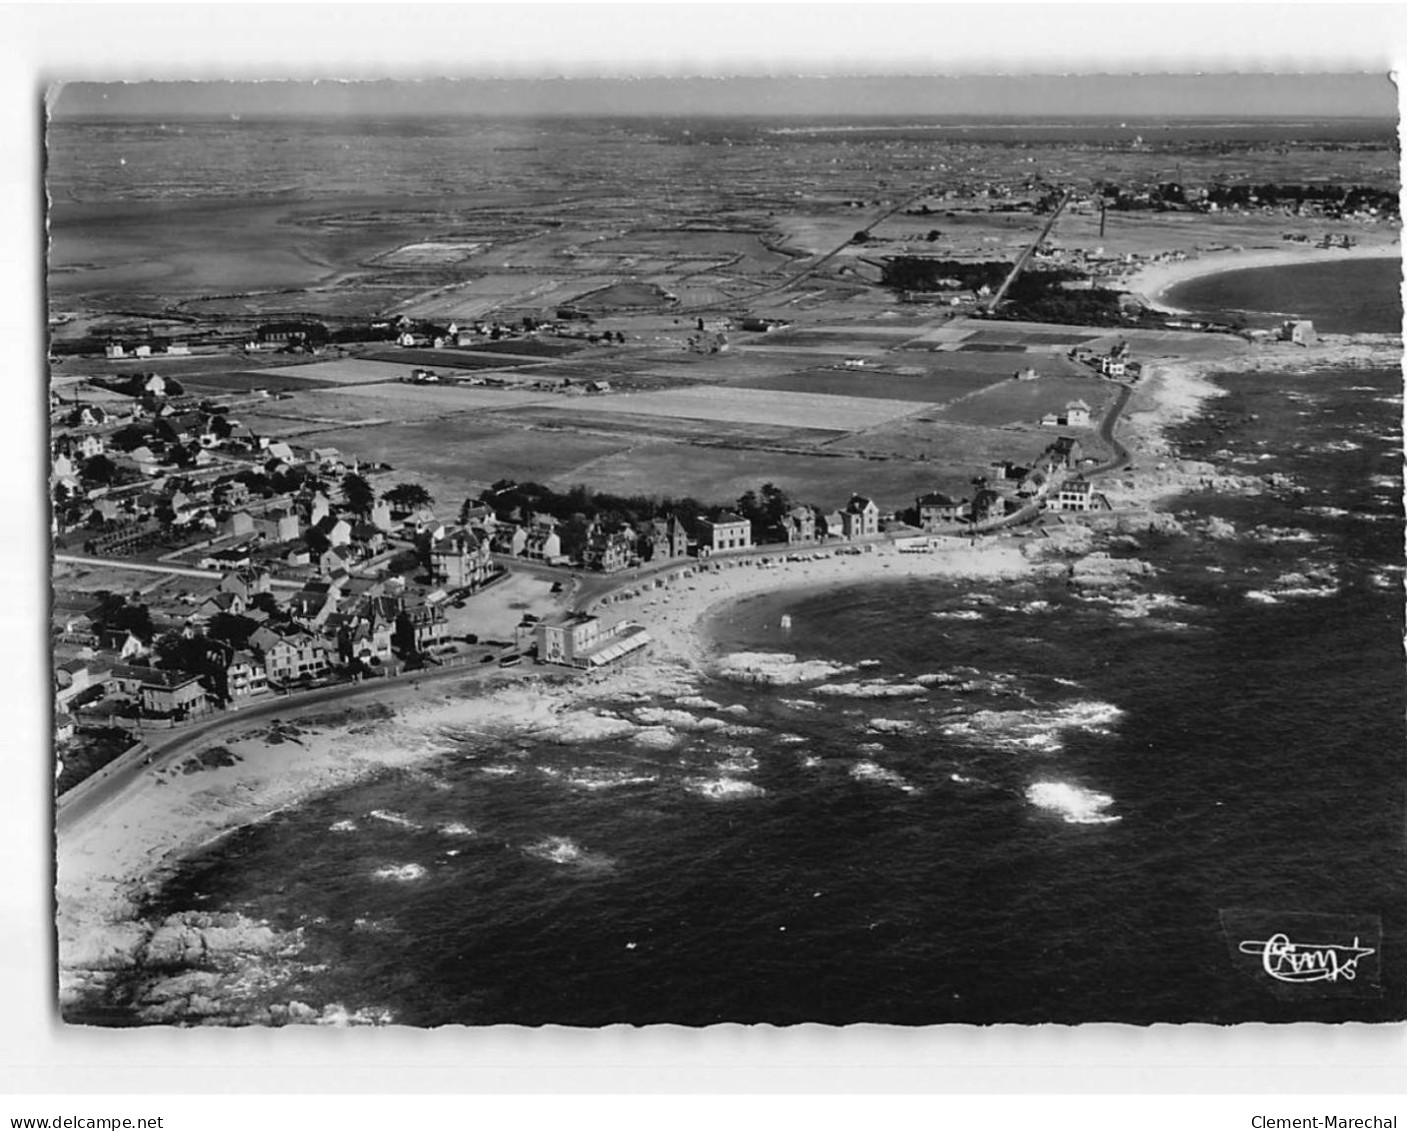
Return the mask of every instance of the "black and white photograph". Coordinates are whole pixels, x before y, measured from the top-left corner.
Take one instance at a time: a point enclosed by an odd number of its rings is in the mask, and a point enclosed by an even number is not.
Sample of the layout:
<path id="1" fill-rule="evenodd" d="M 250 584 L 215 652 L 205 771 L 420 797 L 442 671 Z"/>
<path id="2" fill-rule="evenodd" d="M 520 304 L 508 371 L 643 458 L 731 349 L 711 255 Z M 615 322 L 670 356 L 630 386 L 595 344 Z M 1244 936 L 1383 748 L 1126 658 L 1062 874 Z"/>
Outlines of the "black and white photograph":
<path id="1" fill-rule="evenodd" d="M 113 77 L 55 71 L 33 94 L 42 125 L 47 613 L 52 775 L 54 1011 L 63 1029 L 743 1025 L 1026 1026 L 1385 1022 L 1407 1020 L 1401 232 L 1398 91 L 1387 69 L 953 67 L 500 74 L 466 47 L 463 65 L 418 72 Z M 714 7 L 746 37 L 746 8 Z"/>

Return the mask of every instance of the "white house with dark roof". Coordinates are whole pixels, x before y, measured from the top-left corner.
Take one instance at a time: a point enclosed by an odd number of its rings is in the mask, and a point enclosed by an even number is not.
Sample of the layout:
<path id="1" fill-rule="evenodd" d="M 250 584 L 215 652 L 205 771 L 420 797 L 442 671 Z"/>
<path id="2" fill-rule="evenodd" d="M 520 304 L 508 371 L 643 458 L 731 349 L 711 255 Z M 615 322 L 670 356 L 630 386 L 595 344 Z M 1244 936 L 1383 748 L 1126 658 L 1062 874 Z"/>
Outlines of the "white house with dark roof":
<path id="1" fill-rule="evenodd" d="M 919 527 L 928 531 L 959 522 L 967 513 L 967 502 L 940 492 L 931 492 L 917 497 L 915 501 L 915 509 Z"/>
<path id="2" fill-rule="evenodd" d="M 842 533 L 845 538 L 853 539 L 878 535 L 879 509 L 872 499 L 855 494 L 851 498 L 841 513 Z"/>
<path id="3" fill-rule="evenodd" d="M 1060 485 L 1052 502 L 1052 508 L 1061 511 L 1084 512 L 1096 509 L 1098 497 L 1093 490 L 1093 484 L 1081 477 L 1076 477 L 1065 481 Z"/>
<path id="4" fill-rule="evenodd" d="M 698 523 L 699 535 L 699 550 L 701 555 L 748 549 L 753 546 L 751 524 L 747 519 L 732 512 L 725 512 L 712 520 L 701 518 Z"/>

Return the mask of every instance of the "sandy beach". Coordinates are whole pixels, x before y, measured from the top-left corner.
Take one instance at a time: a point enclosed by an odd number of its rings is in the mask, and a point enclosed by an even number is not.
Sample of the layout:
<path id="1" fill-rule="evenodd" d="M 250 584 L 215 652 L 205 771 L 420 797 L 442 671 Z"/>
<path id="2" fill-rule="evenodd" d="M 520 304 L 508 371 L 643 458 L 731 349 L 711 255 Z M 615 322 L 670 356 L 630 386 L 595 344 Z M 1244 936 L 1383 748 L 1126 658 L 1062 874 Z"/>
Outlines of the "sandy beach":
<path id="1" fill-rule="evenodd" d="M 964 538 L 945 539 L 948 544 L 926 553 L 901 553 L 891 544 L 875 543 L 871 552 L 795 562 L 783 562 L 781 553 L 763 565 L 760 559 L 719 560 L 717 572 L 691 572 L 693 576 L 676 578 L 660 589 L 648 588 L 633 597 L 618 597 L 597 610 L 606 621 L 634 620 L 646 625 L 655 641 L 654 654 L 660 660 L 695 668 L 707 663 L 707 651 L 699 636 L 698 625 L 721 606 L 755 594 L 786 589 L 810 589 L 889 580 L 933 578 L 993 581 L 1017 578 L 1030 572 L 1031 564 L 1021 553 L 1020 538 L 1009 536 L 983 539 L 972 545 Z"/>
<path id="2" fill-rule="evenodd" d="M 1177 285 L 1198 278 L 1236 270 L 1358 259 L 1394 258 L 1400 256 L 1400 246 L 1394 241 L 1351 247 L 1321 249 L 1299 245 L 1276 248 L 1216 251 L 1179 261 L 1147 264 L 1125 278 L 1121 286 L 1154 310 L 1170 314 L 1187 314 L 1185 310 L 1167 304 L 1164 300 L 1165 293 Z"/>
<path id="3" fill-rule="evenodd" d="M 454 748 L 463 731 L 551 735 L 558 741 L 595 737 L 614 721 L 591 710 L 592 701 L 621 695 L 689 693 L 709 658 L 697 627 L 723 604 L 758 593 L 927 577 L 990 582 L 1027 577 L 1040 568 L 1030 535 L 1011 533 L 970 540 L 954 537 L 928 553 L 903 553 L 883 540 L 866 552 L 789 562 L 777 552 L 766 565 L 755 559 L 716 559 L 701 573 L 693 561 L 645 582 L 626 578 L 593 608 L 609 623 L 629 619 L 645 624 L 656 642 L 644 661 L 601 677 L 548 682 L 526 667 L 475 679 L 450 673 L 385 686 L 374 696 L 337 704 L 288 705 L 276 719 L 233 717 L 215 732 L 163 757 L 132 787 L 63 833 L 58 845 L 57 919 L 62 1001 L 107 972 L 131 964 L 151 927 L 133 920 L 137 901 L 191 851 L 316 795 L 391 769 L 408 770 Z M 1269 346 L 1238 359 L 1153 365 L 1136 389 L 1117 433 L 1133 454 L 1133 468 L 1101 477 L 1100 487 L 1117 507 L 1151 510 L 1164 498 L 1192 490 L 1258 490 L 1257 479 L 1225 475 L 1209 464 L 1176 459 L 1161 436 L 1166 427 L 1193 416 L 1207 399 L 1222 393 L 1209 374 L 1329 364 L 1383 364 L 1400 349 L 1387 338 L 1329 338 L 1315 348 Z"/>

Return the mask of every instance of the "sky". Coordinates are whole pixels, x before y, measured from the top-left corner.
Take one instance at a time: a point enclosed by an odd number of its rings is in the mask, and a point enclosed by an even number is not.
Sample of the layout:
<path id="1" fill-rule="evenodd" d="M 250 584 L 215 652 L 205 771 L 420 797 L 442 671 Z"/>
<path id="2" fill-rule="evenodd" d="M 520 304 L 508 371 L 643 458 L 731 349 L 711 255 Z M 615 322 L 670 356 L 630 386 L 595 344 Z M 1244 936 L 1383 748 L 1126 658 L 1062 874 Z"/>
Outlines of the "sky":
<path id="1" fill-rule="evenodd" d="M 1382 74 L 1107 75 L 819 76 L 486 78 L 469 80 L 248 82 L 208 81 L 69 83 L 55 90 L 50 103 L 55 118 L 90 115 L 222 116 L 233 112 L 252 116 L 340 114 L 380 116 L 437 114 L 454 115 L 654 114 L 887 115 L 921 114 L 1159 116 L 1395 116 L 1397 94 L 1389 76 Z"/>

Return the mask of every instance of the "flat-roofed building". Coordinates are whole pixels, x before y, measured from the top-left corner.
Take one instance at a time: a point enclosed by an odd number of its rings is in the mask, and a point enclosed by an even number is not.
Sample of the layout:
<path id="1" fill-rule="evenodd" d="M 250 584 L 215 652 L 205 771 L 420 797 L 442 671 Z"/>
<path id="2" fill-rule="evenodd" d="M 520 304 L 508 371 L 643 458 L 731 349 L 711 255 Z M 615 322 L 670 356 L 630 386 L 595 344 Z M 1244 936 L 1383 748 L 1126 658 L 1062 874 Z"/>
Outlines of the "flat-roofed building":
<path id="1" fill-rule="evenodd" d="M 725 512 L 714 519 L 699 519 L 700 539 L 699 544 L 700 554 L 749 549 L 753 546 L 751 524 L 747 519 L 731 512 Z"/>
<path id="2" fill-rule="evenodd" d="M 573 664 L 596 643 L 601 631 L 601 622 L 597 616 L 581 613 L 573 613 L 540 621 L 535 632 L 539 662 Z"/>

